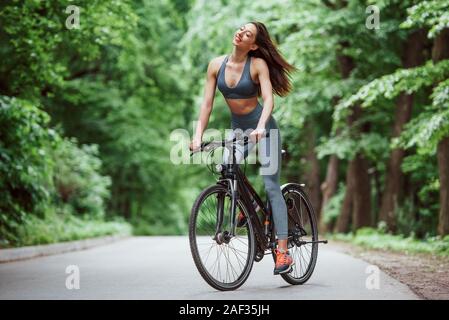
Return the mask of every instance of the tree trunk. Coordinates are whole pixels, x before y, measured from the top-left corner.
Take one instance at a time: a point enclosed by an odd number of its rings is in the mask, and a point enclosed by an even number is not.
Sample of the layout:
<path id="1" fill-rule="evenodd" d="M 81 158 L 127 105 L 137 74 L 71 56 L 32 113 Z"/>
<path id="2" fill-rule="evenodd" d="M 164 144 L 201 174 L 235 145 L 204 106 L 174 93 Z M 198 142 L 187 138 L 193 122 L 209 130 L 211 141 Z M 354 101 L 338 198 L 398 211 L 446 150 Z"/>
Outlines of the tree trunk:
<path id="1" fill-rule="evenodd" d="M 368 172 L 369 164 L 362 154 L 358 153 L 354 159 L 351 162 L 354 168 L 354 173 L 350 176 L 353 180 L 353 229 L 356 230 L 362 227 L 369 226 L 371 225 L 371 184 L 370 177 Z"/>
<path id="2" fill-rule="evenodd" d="M 371 225 L 371 181 L 368 169 L 369 169 L 369 164 L 368 162 L 361 153 L 357 153 L 350 162 L 350 168 L 352 168 L 353 172 L 350 176 L 352 180 L 353 206 L 353 229 L 355 230 L 362 227 Z M 352 113 L 348 117 L 348 124 L 351 126 L 361 118 L 362 112 L 360 105 L 354 105 L 352 108 Z M 364 124 L 359 130 L 366 133 L 369 129 L 368 124 Z"/>
<path id="3" fill-rule="evenodd" d="M 126 198 L 122 199 L 121 207 L 121 211 L 124 218 L 129 221 L 131 217 L 131 205 L 130 200 L 127 196 Z"/>
<path id="4" fill-rule="evenodd" d="M 317 220 L 321 219 L 319 216 L 321 205 L 320 178 L 320 171 L 319 162 L 315 151 L 316 143 L 316 135 L 313 123 L 309 122 L 306 126 L 305 130 L 307 134 L 308 147 L 306 158 L 308 167 L 305 174 L 306 184 L 308 191 L 309 197 L 315 212 L 318 214 Z"/>
<path id="5" fill-rule="evenodd" d="M 440 207 L 438 229 L 438 234 L 443 236 L 449 234 L 449 137 L 445 137 L 444 139 L 440 141 L 437 148 L 438 166 L 439 170 L 440 188 Z"/>
<path id="6" fill-rule="evenodd" d="M 319 221 L 320 231 L 324 233 L 329 229 L 332 229 L 332 226 L 327 226 L 324 222 L 324 209 L 327 204 L 331 198 L 335 194 L 337 190 L 338 180 L 338 170 L 339 160 L 336 155 L 331 155 L 328 162 L 327 167 L 326 179 L 321 186 L 322 196 L 322 200 L 320 212 L 319 217 L 320 217 Z"/>
<path id="7" fill-rule="evenodd" d="M 337 221 L 335 231 L 341 233 L 345 233 L 349 231 L 349 226 L 350 224 L 353 200 L 353 191 L 352 184 L 354 180 L 352 176 L 354 173 L 353 167 L 353 163 L 350 163 L 347 169 L 346 174 L 346 189 L 344 199 L 340 211 Z"/>
<path id="8" fill-rule="evenodd" d="M 387 164 L 385 180 L 385 187 L 383 192 L 381 206 L 379 214 L 379 221 L 385 221 L 389 230 L 394 231 L 396 230 L 396 224 L 395 211 L 402 199 L 403 195 L 404 177 L 401 166 L 404 156 L 404 151 L 401 147 L 396 149 L 392 150 Z M 401 94 L 398 100 L 393 131 L 393 137 L 396 137 L 400 135 L 405 124 L 410 120 L 413 102 L 413 96 L 411 95 Z"/>
<path id="9" fill-rule="evenodd" d="M 352 184 L 354 180 L 354 167 L 352 162 L 349 162 L 346 173 L 346 189 L 344 198 L 337 221 L 336 226 L 336 231 L 341 233 L 345 233 L 349 231 L 349 226 L 351 222 L 351 218 L 353 209 L 353 189 Z M 344 55 L 338 55 L 337 58 L 342 78 L 348 78 L 355 66 L 353 59 L 351 57 Z M 346 120 L 349 128 L 352 124 L 352 115 L 349 115 Z M 341 47 L 345 48 L 349 47 L 349 43 L 346 40 L 341 43 Z"/>
<path id="10" fill-rule="evenodd" d="M 440 207 L 438 229 L 438 233 L 441 235 L 445 235 L 449 234 L 449 136 L 445 136 L 438 144 L 437 149 L 438 166 L 439 170 L 440 192 Z M 433 61 L 437 62 L 445 59 L 449 59 L 449 29 L 446 28 L 436 37 L 433 48 L 432 57 Z"/>
<path id="11" fill-rule="evenodd" d="M 401 166 L 404 156 L 404 149 L 398 148 L 391 151 L 387 166 L 385 181 L 385 187 L 382 196 L 382 200 L 379 215 L 379 220 L 385 221 L 389 230 L 396 231 L 396 222 L 395 211 L 399 203 L 403 200 L 404 177 Z M 426 32 L 423 30 L 419 30 L 410 34 L 406 44 L 404 48 L 404 52 L 402 60 L 404 68 L 410 68 L 415 67 L 423 63 L 424 58 L 423 53 L 426 42 Z M 409 95 L 402 93 L 398 98 L 394 124 L 393 129 L 393 137 L 399 137 L 405 124 L 409 121 L 411 116 L 413 103 L 413 95 Z"/>
<path id="12" fill-rule="evenodd" d="M 435 38 L 434 44 L 432 50 L 432 58 L 434 62 L 437 62 L 442 60 L 449 59 L 449 29 L 447 28 L 443 30 L 442 30 L 439 35 Z"/>

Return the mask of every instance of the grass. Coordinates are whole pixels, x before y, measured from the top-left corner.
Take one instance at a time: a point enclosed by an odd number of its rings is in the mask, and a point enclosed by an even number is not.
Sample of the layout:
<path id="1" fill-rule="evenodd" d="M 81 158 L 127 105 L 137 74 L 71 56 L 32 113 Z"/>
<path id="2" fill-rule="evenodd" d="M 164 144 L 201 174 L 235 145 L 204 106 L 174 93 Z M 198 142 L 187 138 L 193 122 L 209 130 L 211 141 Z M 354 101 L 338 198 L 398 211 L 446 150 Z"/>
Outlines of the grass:
<path id="1" fill-rule="evenodd" d="M 46 244 L 68 241 L 78 240 L 103 236 L 116 235 L 130 235 L 133 229 L 129 223 L 122 221 L 110 221 L 96 220 L 74 216 L 70 214 L 51 214 L 42 219 L 31 215 L 27 217 L 23 224 L 20 225 L 18 229 L 17 240 L 11 245 L 16 247 L 33 245 Z"/>
<path id="2" fill-rule="evenodd" d="M 449 257 L 449 235 L 444 237 L 429 237 L 425 239 L 418 239 L 412 236 L 406 237 L 402 235 L 395 235 L 383 232 L 373 228 L 360 228 L 356 233 L 342 234 L 328 234 L 328 238 L 352 243 L 366 248 L 375 249 L 389 250 L 407 253 L 423 253 L 432 254 Z"/>

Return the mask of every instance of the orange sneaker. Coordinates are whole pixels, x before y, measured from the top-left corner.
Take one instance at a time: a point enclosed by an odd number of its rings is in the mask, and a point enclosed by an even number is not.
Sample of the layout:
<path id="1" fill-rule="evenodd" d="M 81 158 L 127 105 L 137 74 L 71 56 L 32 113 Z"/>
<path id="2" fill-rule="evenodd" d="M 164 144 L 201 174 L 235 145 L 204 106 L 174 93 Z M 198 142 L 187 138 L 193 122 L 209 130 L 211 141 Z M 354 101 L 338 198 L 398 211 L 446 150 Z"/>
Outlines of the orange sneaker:
<path id="1" fill-rule="evenodd" d="M 246 218 L 242 211 L 240 211 L 238 215 L 237 222 L 237 227 L 242 227 L 244 226 L 246 222 Z"/>
<path id="2" fill-rule="evenodd" d="M 294 264 L 293 258 L 291 257 L 289 252 L 288 251 L 284 252 L 282 252 L 275 248 L 276 260 L 274 271 L 274 275 L 287 273 L 291 271 Z"/>

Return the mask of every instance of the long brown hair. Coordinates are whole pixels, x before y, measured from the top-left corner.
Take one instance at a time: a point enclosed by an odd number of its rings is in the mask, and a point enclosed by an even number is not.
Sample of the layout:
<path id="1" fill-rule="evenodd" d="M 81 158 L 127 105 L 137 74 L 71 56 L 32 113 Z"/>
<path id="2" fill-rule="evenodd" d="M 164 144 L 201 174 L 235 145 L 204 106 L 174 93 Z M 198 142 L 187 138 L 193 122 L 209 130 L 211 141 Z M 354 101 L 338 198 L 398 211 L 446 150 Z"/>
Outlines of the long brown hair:
<path id="1" fill-rule="evenodd" d="M 273 42 L 265 25 L 261 22 L 251 21 L 250 23 L 254 24 L 257 29 L 257 33 L 255 42 L 258 46 L 258 50 L 251 50 L 248 55 L 261 58 L 265 60 L 268 66 L 269 70 L 270 79 L 274 93 L 282 97 L 286 96 L 292 89 L 290 78 L 291 73 L 297 70 L 294 66 L 288 63 L 282 56 Z M 260 94 L 260 87 L 259 89 L 259 96 Z"/>

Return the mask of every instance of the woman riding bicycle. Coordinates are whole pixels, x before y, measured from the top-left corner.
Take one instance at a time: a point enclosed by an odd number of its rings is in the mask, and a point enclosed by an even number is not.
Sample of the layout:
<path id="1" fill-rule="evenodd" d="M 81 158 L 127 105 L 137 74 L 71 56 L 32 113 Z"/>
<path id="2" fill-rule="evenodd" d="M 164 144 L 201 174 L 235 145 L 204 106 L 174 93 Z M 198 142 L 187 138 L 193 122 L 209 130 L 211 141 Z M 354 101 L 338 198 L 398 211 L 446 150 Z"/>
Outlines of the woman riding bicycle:
<path id="1" fill-rule="evenodd" d="M 236 130 L 250 130 L 250 142 L 245 150 L 236 153 L 236 164 L 245 158 L 253 147 L 259 142 L 260 156 L 268 161 L 263 161 L 262 168 L 274 161 L 276 165 L 275 170 L 263 175 L 265 190 L 271 205 L 278 242 L 274 274 L 280 274 L 290 272 L 293 262 L 287 247 L 288 229 L 286 204 L 280 188 L 281 148 L 281 138 L 279 133 L 270 137 L 278 137 L 274 144 L 268 142 L 265 133 L 271 130 L 278 130 L 277 123 L 271 114 L 274 106 L 273 93 L 283 97 L 291 91 L 291 85 L 288 76 L 296 68 L 289 64 L 281 55 L 272 41 L 264 24 L 260 22 L 250 22 L 240 27 L 235 33 L 232 41 L 233 49 L 231 54 L 217 57 L 211 60 L 208 66 L 204 95 L 194 139 L 190 142 L 190 149 L 194 151 L 200 149 L 203 133 L 207 126 L 212 109 L 216 86 L 221 91 L 231 112 L 231 123 L 233 131 L 226 139 L 232 139 Z M 229 163 L 229 155 L 226 149 L 223 161 Z M 263 108 L 258 100 L 259 95 L 263 100 Z"/>

